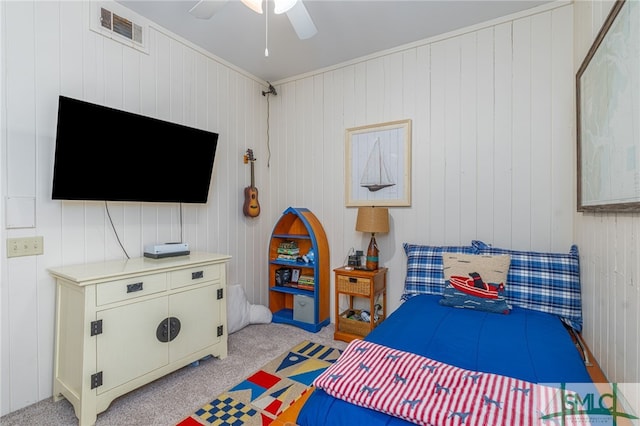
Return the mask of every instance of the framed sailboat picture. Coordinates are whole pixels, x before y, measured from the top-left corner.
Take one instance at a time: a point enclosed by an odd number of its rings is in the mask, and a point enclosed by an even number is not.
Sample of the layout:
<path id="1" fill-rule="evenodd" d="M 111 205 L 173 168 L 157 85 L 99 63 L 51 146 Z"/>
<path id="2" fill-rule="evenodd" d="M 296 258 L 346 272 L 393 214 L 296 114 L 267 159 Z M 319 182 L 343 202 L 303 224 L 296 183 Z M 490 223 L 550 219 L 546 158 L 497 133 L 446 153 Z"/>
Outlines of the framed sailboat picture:
<path id="1" fill-rule="evenodd" d="M 345 179 L 346 183 L 345 200 L 346 207 L 369 206 L 411 206 L 411 119 L 403 120 L 350 128 L 346 130 L 346 169 Z"/>

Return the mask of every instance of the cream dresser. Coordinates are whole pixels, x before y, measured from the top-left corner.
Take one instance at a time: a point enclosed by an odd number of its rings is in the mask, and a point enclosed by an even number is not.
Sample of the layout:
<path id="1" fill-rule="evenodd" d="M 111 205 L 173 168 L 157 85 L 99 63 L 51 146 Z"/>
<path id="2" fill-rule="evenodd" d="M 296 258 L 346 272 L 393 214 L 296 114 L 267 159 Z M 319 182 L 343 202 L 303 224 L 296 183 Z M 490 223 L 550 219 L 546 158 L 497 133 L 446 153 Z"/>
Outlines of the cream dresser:
<path id="1" fill-rule="evenodd" d="M 77 265 L 48 269 L 56 281 L 56 305 L 54 379 L 54 401 L 64 396 L 73 405 L 81 426 L 95 424 L 98 413 L 105 411 L 115 398 L 208 355 L 223 358 L 227 356 L 226 303 L 226 266 L 231 256 L 205 253 L 191 253 L 190 255 L 157 259 L 140 258 Z"/>

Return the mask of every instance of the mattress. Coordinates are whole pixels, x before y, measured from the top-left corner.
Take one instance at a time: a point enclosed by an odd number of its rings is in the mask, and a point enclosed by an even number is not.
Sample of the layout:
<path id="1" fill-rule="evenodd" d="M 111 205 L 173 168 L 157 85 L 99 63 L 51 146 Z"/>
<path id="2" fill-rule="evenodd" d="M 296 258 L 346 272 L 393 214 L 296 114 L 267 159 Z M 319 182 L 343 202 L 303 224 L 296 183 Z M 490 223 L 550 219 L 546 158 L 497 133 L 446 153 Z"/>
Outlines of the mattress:
<path id="1" fill-rule="evenodd" d="M 465 369 L 508 376 L 535 383 L 587 383 L 591 380 L 583 361 L 564 326 L 558 317 L 546 313 L 514 307 L 507 315 L 447 307 L 439 304 L 440 295 L 418 295 L 408 300 L 365 338 L 365 340 L 420 355 Z M 360 424 L 393 426 L 410 424 L 404 420 L 354 405 L 332 397 L 317 388 L 301 410 L 296 423 L 302 426 L 331 425 L 335 426 Z"/>

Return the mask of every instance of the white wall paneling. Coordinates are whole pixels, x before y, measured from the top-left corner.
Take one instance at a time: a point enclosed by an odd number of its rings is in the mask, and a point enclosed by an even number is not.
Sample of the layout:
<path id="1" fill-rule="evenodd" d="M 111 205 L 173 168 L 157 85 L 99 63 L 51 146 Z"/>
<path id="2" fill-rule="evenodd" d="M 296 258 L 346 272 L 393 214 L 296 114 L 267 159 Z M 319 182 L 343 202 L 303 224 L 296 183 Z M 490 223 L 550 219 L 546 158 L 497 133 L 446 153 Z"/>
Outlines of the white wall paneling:
<path id="1" fill-rule="evenodd" d="M 494 118 L 498 115 L 495 110 L 496 89 L 497 83 L 494 79 L 496 42 L 494 43 L 496 28 L 488 28 L 478 32 L 475 43 L 477 63 L 474 79 L 471 83 L 476 90 L 477 102 L 477 108 L 474 122 L 476 127 L 475 131 L 469 135 L 476 139 L 477 179 L 476 184 L 479 198 L 483 200 L 484 208 L 481 214 L 476 214 L 474 223 L 476 235 L 480 240 L 489 241 L 495 241 L 493 230 L 494 216 L 498 208 L 495 189 L 497 172 L 496 167 L 500 164 L 496 161 L 495 126 Z"/>
<path id="2" fill-rule="evenodd" d="M 10 329 L 8 325 L 8 314 L 7 291 L 6 287 L 3 283 L 7 282 L 7 276 L 4 262 L 0 262 L 0 416 L 6 411 L 3 409 L 4 401 L 3 395 L 8 395 L 10 391 L 9 381 L 4 376 L 9 372 L 8 351 L 3 336 L 9 335 Z M 6 135 L 5 131 L 6 123 L 6 110 L 4 100 L 6 96 L 5 61 L 5 35 L 1 32 L 5 25 L 5 5 L 0 2 L 0 170 L 6 170 L 6 156 L 4 148 L 6 144 Z M 0 225 L 2 240 L 7 237 L 4 231 L 5 215 L 5 178 L 4 173 L 0 173 Z M 4 259 L 6 255 L 6 246 L 0 243 L 0 259 Z"/>
<path id="3" fill-rule="evenodd" d="M 280 187 L 274 199 L 284 207 L 293 200 L 308 200 L 309 189 L 316 184 L 299 185 L 290 181 L 290 176 L 303 172 L 305 180 L 323 180 L 322 211 L 315 211 L 327 229 L 332 255 L 332 265 L 342 265 L 349 248 L 365 248 L 369 237 L 354 231 L 355 209 L 344 208 L 344 132 L 346 128 L 406 118 L 412 119 L 412 207 L 390 208 L 392 223 L 390 234 L 376 236 L 381 248 L 381 261 L 389 268 L 389 302 L 391 311 L 398 306 L 404 278 L 405 256 L 401 246 L 403 242 L 431 244 L 467 244 L 473 239 L 482 239 L 489 243 L 523 249 L 568 251 L 572 242 L 573 144 L 572 136 L 573 100 L 572 32 L 572 7 L 565 5 L 445 36 L 406 48 L 371 56 L 349 64 L 280 82 L 279 102 L 272 104 L 272 124 L 277 126 L 278 137 L 272 151 L 274 162 L 272 184 Z M 309 113 L 309 102 L 322 104 L 323 117 Z M 322 120 L 322 139 L 312 130 L 310 120 Z M 312 156 L 302 171 L 290 162 Z M 324 161 L 314 153 L 316 144 L 323 144 Z M 555 44 L 551 38 L 556 35 L 567 39 Z"/>
<path id="4" fill-rule="evenodd" d="M 575 213 L 575 237 L 581 253 L 581 274 L 584 299 L 583 310 L 585 319 L 584 334 L 586 339 L 609 381 L 621 383 L 636 383 L 635 387 L 623 387 L 627 399 L 632 405 L 636 413 L 640 412 L 640 395 L 637 384 L 640 380 L 640 340 L 638 336 L 640 301 L 640 215 L 631 213 L 619 214 L 591 213 Z M 613 1 L 576 2 L 574 9 L 574 73 L 576 73 L 613 5 Z M 575 188 L 572 192 L 575 207 Z"/>
<path id="5" fill-rule="evenodd" d="M 573 200 L 576 189 L 576 181 L 574 177 L 576 172 L 576 161 L 572 160 L 570 164 L 564 163 L 563 159 L 574 158 L 575 146 L 573 129 L 575 121 L 574 109 L 567 110 L 562 105 L 574 103 L 574 85 L 566 82 L 566 75 L 573 74 L 572 61 L 564 60 L 561 56 L 572 49 L 572 41 L 573 25 L 571 8 L 562 8 L 553 13 L 550 31 L 552 43 L 559 48 L 552 50 L 552 63 L 558 65 L 551 68 L 550 84 L 551 90 L 558 102 L 552 102 L 549 118 L 550 122 L 550 133 L 552 141 L 567 140 L 573 143 L 552 143 L 550 147 L 552 156 L 549 166 L 550 176 L 550 189 L 551 201 L 548 213 L 551 219 L 550 229 L 551 235 L 558 235 L 558 240 L 552 239 L 550 249 L 556 251 L 560 251 L 566 248 L 555 244 L 559 241 L 565 241 L 573 238 L 573 230 L 565 225 L 572 216 L 575 210 L 573 205 L 564 204 L 563 200 Z M 568 179 L 570 184 L 556 185 L 564 179 Z M 567 177 L 566 170 L 571 170 L 571 176 Z"/>
<path id="6" fill-rule="evenodd" d="M 494 243 L 498 246 L 512 246 L 510 227 L 504 225 L 511 223 L 511 216 L 513 212 L 511 195 L 514 190 L 513 181 L 514 177 L 513 166 L 511 161 L 512 153 L 516 147 L 512 146 L 513 130 L 513 109 L 516 101 L 511 91 L 514 71 L 512 41 L 512 25 L 505 23 L 494 27 L 494 49 L 495 55 L 493 75 L 494 93 L 492 126 L 494 134 L 492 157 L 495 176 L 492 189 L 494 200 L 492 211 L 493 215 L 490 230 L 482 231 L 494 235 Z"/>
<path id="7" fill-rule="evenodd" d="M 89 30 L 88 2 L 74 1 L 2 2 L 2 112 L 3 116 L 2 141 L 3 172 L 2 199 L 9 195 L 35 197 L 36 228 L 5 230 L 3 212 L 2 241 L 8 237 L 44 235 L 44 255 L 6 259 L 3 248 L 1 294 L 2 348 L 0 413 L 4 414 L 50 396 L 52 391 L 53 325 L 55 298 L 53 281 L 46 271 L 49 267 L 124 257 L 107 218 L 104 203 L 51 201 L 51 181 L 55 140 L 58 95 L 65 95 L 220 133 L 209 204 L 182 206 L 183 228 L 180 228 L 180 206 L 176 204 L 109 202 L 109 210 L 121 240 L 130 257 L 141 256 L 144 244 L 179 240 L 182 236 L 192 249 L 233 254 L 227 275 L 230 284 L 244 284 L 251 302 L 267 304 L 265 251 L 272 223 L 264 216 L 250 221 L 242 217 L 242 189 L 249 184 L 248 169 L 241 164 L 243 151 L 253 144 L 259 158 L 265 158 L 266 101 L 260 94 L 264 83 L 232 68 L 160 28 L 153 27 L 149 33 L 149 55 L 132 49 Z M 264 169 L 258 165 L 258 178 L 264 192 L 269 193 Z"/>
<path id="8" fill-rule="evenodd" d="M 1 259 L 2 331 L 1 414 L 17 409 L 51 394 L 54 286 L 46 267 L 122 257 L 101 202 L 53 202 L 50 197 L 57 98 L 58 93 L 219 132 L 220 136 L 209 202 L 205 206 L 183 205 L 184 236 L 194 249 L 231 254 L 227 276 L 230 284 L 243 284 L 251 302 L 267 304 L 267 244 L 273 225 L 287 206 L 308 207 L 318 216 L 329 238 L 332 268 L 342 265 L 349 248 L 365 248 L 370 236 L 354 231 L 356 209 L 344 207 L 345 128 L 407 118 L 412 120 L 412 207 L 391 208 L 391 233 L 378 235 L 382 264 L 389 267 L 388 298 L 390 312 L 400 304 L 406 260 L 401 243 L 466 244 L 475 239 L 518 249 L 567 251 L 574 240 L 580 245 L 585 297 L 586 338 L 611 379 L 638 382 L 638 292 L 640 229 L 636 216 L 575 215 L 574 75 L 579 57 L 583 57 L 609 8 L 596 3 L 555 4 L 459 31 L 274 84 L 279 95 L 261 96 L 267 85 L 152 24 L 147 55 L 89 31 L 87 2 L 2 2 L 2 32 L 3 90 L 3 165 L 10 165 L 3 176 L 2 197 L 27 195 L 36 197 L 36 229 L 2 231 L 2 236 L 45 235 L 45 254 L 37 257 Z M 141 256 L 143 244 L 179 240 L 180 206 L 171 204 L 108 203 L 114 222 L 130 256 Z M 262 212 L 257 219 L 242 216 L 243 188 L 249 185 L 249 169 L 241 160 L 247 148 L 254 149 L 256 178 Z"/>

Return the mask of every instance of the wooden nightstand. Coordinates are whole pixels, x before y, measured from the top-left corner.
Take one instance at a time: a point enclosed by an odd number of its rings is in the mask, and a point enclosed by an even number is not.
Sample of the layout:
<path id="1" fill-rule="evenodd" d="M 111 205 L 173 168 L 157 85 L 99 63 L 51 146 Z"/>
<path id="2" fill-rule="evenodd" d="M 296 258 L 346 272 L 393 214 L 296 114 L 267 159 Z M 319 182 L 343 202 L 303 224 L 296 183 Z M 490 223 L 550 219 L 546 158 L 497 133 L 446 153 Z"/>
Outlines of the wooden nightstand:
<path id="1" fill-rule="evenodd" d="M 336 319 L 334 339 L 348 342 L 354 339 L 364 337 L 386 318 L 386 278 L 387 268 L 381 268 L 374 271 L 356 270 L 357 269 L 348 270 L 344 267 L 335 268 L 335 303 Z M 359 314 L 360 310 L 354 308 L 354 298 L 362 298 L 370 300 L 367 310 L 371 313 L 369 322 L 346 318 L 350 310 Z M 348 295 L 349 307 L 346 311 L 340 312 L 340 295 Z M 376 322 L 375 315 L 376 311 L 375 307 L 376 301 L 381 294 L 382 298 L 381 303 L 382 309 Z"/>

